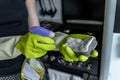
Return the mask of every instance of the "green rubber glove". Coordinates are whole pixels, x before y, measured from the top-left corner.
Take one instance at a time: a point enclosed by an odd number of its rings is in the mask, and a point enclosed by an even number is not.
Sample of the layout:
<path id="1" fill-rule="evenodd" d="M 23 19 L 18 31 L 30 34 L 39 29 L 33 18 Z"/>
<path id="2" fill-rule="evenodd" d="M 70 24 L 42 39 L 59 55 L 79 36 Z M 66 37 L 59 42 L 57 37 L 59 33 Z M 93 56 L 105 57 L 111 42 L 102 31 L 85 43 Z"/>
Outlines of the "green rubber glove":
<path id="1" fill-rule="evenodd" d="M 22 36 L 18 42 L 15 47 L 20 51 L 24 54 L 22 55 L 25 55 L 26 58 L 38 58 L 44 56 L 47 52 L 48 51 L 56 49 L 55 48 L 55 44 L 54 40 L 48 37 L 42 36 L 35 34 L 28 32 L 30 33 L 26 33 L 28 34 Z"/>
<path id="2" fill-rule="evenodd" d="M 98 56 L 98 52 L 95 50 L 92 51 L 90 56 L 85 55 L 86 54 L 81 54 L 80 56 L 76 56 L 75 52 L 69 47 L 65 45 L 66 42 L 68 37 L 77 38 L 79 38 L 83 40 L 90 37 L 89 35 L 81 34 L 72 34 L 70 35 L 69 35 L 63 40 L 59 46 L 59 49 L 61 53 L 64 57 L 65 60 L 68 61 L 72 62 L 73 61 L 80 61 L 84 62 L 88 60 L 89 58 L 90 57 L 94 57 L 94 58 Z"/>

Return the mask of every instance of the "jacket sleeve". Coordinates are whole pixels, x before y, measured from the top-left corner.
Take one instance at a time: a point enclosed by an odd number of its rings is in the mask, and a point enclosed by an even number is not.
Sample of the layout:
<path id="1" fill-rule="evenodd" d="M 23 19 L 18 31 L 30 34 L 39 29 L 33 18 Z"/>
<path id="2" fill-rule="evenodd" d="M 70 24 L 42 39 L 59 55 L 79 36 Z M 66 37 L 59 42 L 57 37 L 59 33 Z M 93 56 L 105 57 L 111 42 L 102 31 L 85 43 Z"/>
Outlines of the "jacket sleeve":
<path id="1" fill-rule="evenodd" d="M 15 47 L 16 43 L 17 43 L 21 36 L 11 36 L 7 37 L 0 37 L 0 60 L 12 59 L 20 55 L 21 55 L 21 51 L 20 53 Z"/>

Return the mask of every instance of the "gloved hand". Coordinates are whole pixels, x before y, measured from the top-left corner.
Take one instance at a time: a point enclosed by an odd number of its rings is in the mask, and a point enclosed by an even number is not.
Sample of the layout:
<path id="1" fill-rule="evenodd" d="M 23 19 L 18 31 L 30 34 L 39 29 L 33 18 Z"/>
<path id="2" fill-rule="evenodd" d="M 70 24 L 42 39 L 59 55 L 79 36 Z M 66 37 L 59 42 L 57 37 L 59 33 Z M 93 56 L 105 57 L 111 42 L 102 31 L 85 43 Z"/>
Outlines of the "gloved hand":
<path id="1" fill-rule="evenodd" d="M 54 50 L 55 48 L 55 44 L 54 40 L 46 36 L 43 36 L 39 35 L 29 32 L 27 34 L 23 35 L 17 43 L 16 46 L 17 49 L 23 53 L 23 56 L 24 54 L 26 58 L 37 58 L 43 56 L 48 52 L 46 51 Z"/>
<path id="2" fill-rule="evenodd" d="M 64 57 L 64 59 L 67 61 L 71 61 L 69 62 L 74 61 L 80 61 L 84 62 L 88 60 L 89 58 L 90 57 L 97 57 L 98 56 L 98 52 L 96 50 L 92 50 L 90 56 L 86 55 L 85 53 L 81 53 L 78 57 L 76 54 L 70 47 L 66 45 L 66 42 L 69 37 L 80 39 L 84 40 L 90 37 L 91 37 L 91 36 L 83 34 L 70 34 L 72 35 L 68 35 L 61 43 L 60 42 L 59 49 L 61 53 Z"/>

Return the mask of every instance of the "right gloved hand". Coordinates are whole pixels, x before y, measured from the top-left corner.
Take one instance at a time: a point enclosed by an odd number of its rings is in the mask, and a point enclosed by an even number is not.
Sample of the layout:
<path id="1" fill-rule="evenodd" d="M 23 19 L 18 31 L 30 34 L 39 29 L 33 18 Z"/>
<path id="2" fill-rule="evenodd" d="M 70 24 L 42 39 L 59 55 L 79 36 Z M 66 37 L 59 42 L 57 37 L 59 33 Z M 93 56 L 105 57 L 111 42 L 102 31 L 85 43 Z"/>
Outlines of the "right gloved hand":
<path id="1" fill-rule="evenodd" d="M 47 52 L 48 51 L 56 49 L 55 48 L 55 44 L 54 40 L 48 37 L 35 34 L 34 34 L 30 32 L 22 36 L 18 42 L 17 41 L 16 47 L 21 53 L 22 51 L 23 56 L 24 54 L 26 58 L 38 58 L 44 56 Z"/>
<path id="2" fill-rule="evenodd" d="M 76 52 L 73 51 L 73 49 L 66 45 L 67 39 L 70 37 L 84 40 L 92 36 L 88 35 L 82 34 L 72 34 L 67 36 L 66 35 L 66 39 L 65 37 L 64 40 L 60 43 L 59 48 L 59 49 L 61 53 L 64 57 L 64 59 L 67 61 L 71 61 L 69 62 L 74 61 L 80 61 L 84 62 L 88 60 L 89 58 L 90 57 L 94 57 L 94 58 L 98 56 L 98 54 L 97 50 L 93 50 L 90 52 L 90 56 L 87 55 L 85 54 L 87 53 L 80 53 L 79 57 L 78 55 L 77 57 Z M 71 44 L 70 42 L 69 44 Z M 73 43 L 73 42 L 72 41 L 72 43 Z"/>

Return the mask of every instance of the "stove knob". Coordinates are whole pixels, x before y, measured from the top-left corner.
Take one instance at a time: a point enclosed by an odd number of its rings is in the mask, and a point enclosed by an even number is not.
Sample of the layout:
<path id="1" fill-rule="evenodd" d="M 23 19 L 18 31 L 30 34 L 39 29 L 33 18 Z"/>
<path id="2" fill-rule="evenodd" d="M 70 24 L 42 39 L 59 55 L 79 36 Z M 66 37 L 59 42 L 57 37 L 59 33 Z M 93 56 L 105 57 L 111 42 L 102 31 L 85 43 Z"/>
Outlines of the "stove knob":
<path id="1" fill-rule="evenodd" d="M 86 66 L 87 70 L 91 70 L 92 66 L 91 62 L 90 64 L 89 62 Z"/>
<path id="2" fill-rule="evenodd" d="M 72 31 L 70 29 L 66 29 L 65 31 L 64 29 L 64 33 L 70 33 Z"/>
<path id="3" fill-rule="evenodd" d="M 83 62 L 77 62 L 77 67 L 82 67 L 83 66 Z"/>
<path id="4" fill-rule="evenodd" d="M 43 60 L 48 60 L 49 58 L 48 54 L 47 56 L 46 54 L 43 58 L 45 59 Z"/>
<path id="5" fill-rule="evenodd" d="M 67 62 L 68 67 L 69 66 L 72 66 L 73 64 L 73 62 Z"/>
<path id="6" fill-rule="evenodd" d="M 65 65 L 66 65 L 66 62 L 62 56 L 58 57 L 57 61 L 58 59 L 58 63 Z"/>
<path id="7" fill-rule="evenodd" d="M 54 56 L 50 56 L 50 61 L 55 61 L 56 59 L 56 57 Z"/>

